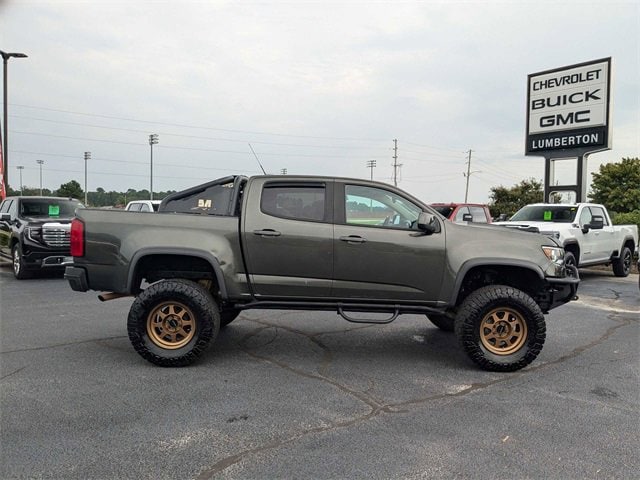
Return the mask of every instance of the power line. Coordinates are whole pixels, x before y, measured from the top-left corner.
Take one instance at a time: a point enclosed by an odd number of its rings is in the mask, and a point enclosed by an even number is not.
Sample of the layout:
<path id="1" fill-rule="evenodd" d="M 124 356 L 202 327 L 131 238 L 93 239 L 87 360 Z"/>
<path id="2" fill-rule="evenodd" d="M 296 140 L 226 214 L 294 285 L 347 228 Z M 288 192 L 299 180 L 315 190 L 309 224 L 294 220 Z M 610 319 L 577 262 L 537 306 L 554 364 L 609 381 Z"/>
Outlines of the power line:
<path id="1" fill-rule="evenodd" d="M 259 135 L 265 135 L 296 138 L 306 138 L 331 140 L 360 141 L 364 142 L 373 141 L 377 142 L 384 140 L 369 138 L 341 137 L 300 135 L 276 133 L 234 129 L 229 129 L 213 127 L 208 127 L 195 125 L 155 121 L 115 116 L 99 114 L 93 114 L 82 112 L 49 108 L 22 104 L 13 104 L 11 106 L 63 113 L 100 118 L 134 122 L 156 125 L 174 126 L 176 127 L 220 131 L 232 133 L 241 133 Z"/>

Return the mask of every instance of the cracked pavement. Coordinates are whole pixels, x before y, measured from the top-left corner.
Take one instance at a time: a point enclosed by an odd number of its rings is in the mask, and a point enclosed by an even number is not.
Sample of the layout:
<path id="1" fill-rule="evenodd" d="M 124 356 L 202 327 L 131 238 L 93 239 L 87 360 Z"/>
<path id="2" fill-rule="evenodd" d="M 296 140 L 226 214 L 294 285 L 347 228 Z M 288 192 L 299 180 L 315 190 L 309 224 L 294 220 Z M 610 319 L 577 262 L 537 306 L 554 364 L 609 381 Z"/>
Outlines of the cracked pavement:
<path id="1" fill-rule="evenodd" d="M 73 292 L 62 278 L 46 277 L 18 282 L 2 267 L 0 338 L 0 478 L 147 478 L 152 479 L 379 478 L 631 478 L 640 470 L 640 352 L 640 294 L 636 275 L 621 280 L 604 271 L 581 271 L 580 299 L 547 314 L 547 340 L 539 358 L 527 369 L 508 374 L 479 371 L 461 351 L 453 334 L 441 332 L 420 315 L 404 315 L 389 325 L 355 325 L 327 312 L 247 311 L 220 333 L 216 342 L 196 365 L 180 369 L 158 368 L 135 354 L 126 335 L 126 318 L 131 298 L 100 303 L 94 294 Z"/>

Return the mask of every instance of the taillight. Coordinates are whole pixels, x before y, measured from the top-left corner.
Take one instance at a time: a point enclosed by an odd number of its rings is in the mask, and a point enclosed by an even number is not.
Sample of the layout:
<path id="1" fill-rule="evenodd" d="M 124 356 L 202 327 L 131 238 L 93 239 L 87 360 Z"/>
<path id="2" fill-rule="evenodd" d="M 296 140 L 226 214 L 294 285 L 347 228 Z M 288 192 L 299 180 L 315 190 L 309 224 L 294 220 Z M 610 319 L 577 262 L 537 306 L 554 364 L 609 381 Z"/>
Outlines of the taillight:
<path id="1" fill-rule="evenodd" d="M 70 250 L 71 256 L 76 257 L 84 257 L 84 224 L 79 218 L 74 218 L 71 223 L 70 240 Z"/>

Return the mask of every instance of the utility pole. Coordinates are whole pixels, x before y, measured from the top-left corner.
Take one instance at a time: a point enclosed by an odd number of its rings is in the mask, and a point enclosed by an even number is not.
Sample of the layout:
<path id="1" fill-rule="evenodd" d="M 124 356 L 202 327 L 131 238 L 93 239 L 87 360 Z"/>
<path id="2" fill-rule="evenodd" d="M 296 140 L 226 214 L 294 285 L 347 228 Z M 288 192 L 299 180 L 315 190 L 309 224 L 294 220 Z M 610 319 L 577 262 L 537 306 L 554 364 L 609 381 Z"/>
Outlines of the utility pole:
<path id="1" fill-rule="evenodd" d="M 373 180 L 373 170 L 376 166 L 376 160 L 371 160 L 366 162 L 366 167 L 370 169 L 371 174 L 370 175 L 370 179 Z"/>
<path id="2" fill-rule="evenodd" d="M 88 193 L 87 186 L 87 163 L 91 158 L 91 152 L 84 152 L 85 170 L 84 172 L 85 174 L 84 188 L 85 192 L 84 198 L 84 202 L 85 208 L 87 205 L 87 197 Z"/>
<path id="3" fill-rule="evenodd" d="M 22 171 L 24 168 L 24 166 L 20 165 L 16 167 L 19 171 L 20 187 L 20 194 L 23 195 L 23 188 L 22 175 Z"/>
<path id="4" fill-rule="evenodd" d="M 282 168 L 280 172 L 282 176 L 283 175 L 287 175 L 287 170 L 286 168 Z"/>
<path id="5" fill-rule="evenodd" d="M 471 148 L 468 152 L 467 171 L 467 172 L 462 175 L 466 177 L 465 201 L 463 202 L 467 203 L 468 199 L 469 182 L 470 176 L 474 173 L 480 173 L 480 171 L 471 171 L 471 156 L 472 152 Z"/>
<path id="6" fill-rule="evenodd" d="M 37 160 L 35 161 L 39 164 L 40 174 L 40 196 L 42 196 L 42 166 L 44 162 L 44 160 Z"/>
<path id="7" fill-rule="evenodd" d="M 402 164 L 398 164 L 397 161 L 398 156 L 397 153 L 397 139 L 394 139 L 394 153 L 393 160 L 394 158 L 393 169 L 393 174 L 394 186 L 398 187 L 397 186 L 397 183 L 398 171 L 402 166 Z"/>
<path id="8" fill-rule="evenodd" d="M 150 152 L 150 200 L 153 200 L 153 145 L 158 143 L 158 134 L 150 134 L 149 136 Z"/>

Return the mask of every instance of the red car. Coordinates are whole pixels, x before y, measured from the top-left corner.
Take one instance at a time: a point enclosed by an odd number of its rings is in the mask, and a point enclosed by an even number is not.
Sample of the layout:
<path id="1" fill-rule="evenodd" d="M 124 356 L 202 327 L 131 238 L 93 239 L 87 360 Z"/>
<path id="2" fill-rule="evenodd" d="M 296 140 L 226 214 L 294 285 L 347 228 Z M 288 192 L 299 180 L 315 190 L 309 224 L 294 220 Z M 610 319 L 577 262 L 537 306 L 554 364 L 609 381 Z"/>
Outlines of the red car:
<path id="1" fill-rule="evenodd" d="M 492 218 L 488 206 L 483 204 L 461 203 L 433 203 L 429 205 L 432 207 L 439 213 L 452 222 L 492 223 Z"/>

